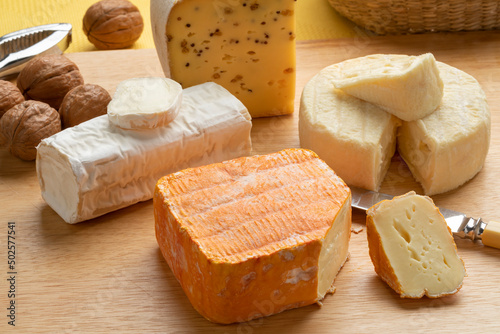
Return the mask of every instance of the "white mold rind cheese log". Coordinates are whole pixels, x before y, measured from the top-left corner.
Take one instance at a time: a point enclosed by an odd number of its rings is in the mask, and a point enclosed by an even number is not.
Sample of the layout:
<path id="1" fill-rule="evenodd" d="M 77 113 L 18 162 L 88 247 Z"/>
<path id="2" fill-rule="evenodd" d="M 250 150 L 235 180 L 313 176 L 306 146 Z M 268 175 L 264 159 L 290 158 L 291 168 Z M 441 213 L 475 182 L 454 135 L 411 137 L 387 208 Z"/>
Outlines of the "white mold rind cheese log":
<path id="1" fill-rule="evenodd" d="M 349 188 L 332 170 L 311 151 L 300 149 L 288 149 L 279 152 L 261 156 L 244 157 L 216 164 L 189 169 L 168 175 L 158 181 L 153 199 L 155 220 L 156 237 L 162 253 L 195 309 L 209 320 L 219 323 L 243 322 L 289 309 L 321 302 L 327 293 L 333 292 L 332 284 L 347 258 L 351 224 L 351 196 Z"/>
<path id="2" fill-rule="evenodd" d="M 338 74 L 338 65 L 333 65 L 324 69 L 309 81 L 304 88 L 301 99 L 299 117 L 299 134 L 301 147 L 312 150 L 320 156 L 347 184 L 377 191 L 388 169 L 392 157 L 395 151 L 396 131 L 401 122 L 394 116 L 386 112 L 377 106 L 347 94 L 335 88 L 333 82 Z"/>
<path id="3" fill-rule="evenodd" d="M 241 100 L 248 109 L 252 117 L 272 116 L 292 113 L 294 108 L 295 80 L 295 0 L 238 0 L 230 1 L 208 0 L 151 0 L 151 18 L 154 41 L 165 75 L 187 87 L 209 81 L 220 84 Z"/>
<path id="4" fill-rule="evenodd" d="M 461 288 L 465 273 L 465 267 L 457 252 L 456 246 L 451 232 L 439 210 L 429 197 L 416 195 L 413 191 L 389 201 L 382 201 L 367 210 L 367 235 L 369 247 L 369 253 L 377 274 L 402 297 L 409 298 L 419 298 L 425 295 L 434 298 L 456 293 Z"/>
<path id="5" fill-rule="evenodd" d="M 482 168 L 488 152 L 490 139 L 490 113 L 485 94 L 477 80 L 467 73 L 438 61 L 438 67 L 444 83 L 444 95 L 441 103 L 435 112 L 419 120 L 403 123 L 398 134 L 398 151 L 407 164 L 416 180 L 422 185 L 426 195 L 431 195 L 445 192 L 456 188 L 474 177 Z"/>
<path id="6" fill-rule="evenodd" d="M 249 154 L 251 149 L 250 131 L 251 127 L 251 118 L 243 104 L 222 87 L 214 83 L 207 83 L 184 90 L 181 110 L 176 118 L 166 126 L 147 130 L 125 130 L 112 125 L 106 115 L 98 117 L 63 131 L 42 141 L 38 148 L 36 166 L 42 197 L 67 223 L 75 223 L 94 218 L 109 212 L 152 198 L 155 185 L 158 179 L 164 175 L 184 168 L 203 165 Z"/>

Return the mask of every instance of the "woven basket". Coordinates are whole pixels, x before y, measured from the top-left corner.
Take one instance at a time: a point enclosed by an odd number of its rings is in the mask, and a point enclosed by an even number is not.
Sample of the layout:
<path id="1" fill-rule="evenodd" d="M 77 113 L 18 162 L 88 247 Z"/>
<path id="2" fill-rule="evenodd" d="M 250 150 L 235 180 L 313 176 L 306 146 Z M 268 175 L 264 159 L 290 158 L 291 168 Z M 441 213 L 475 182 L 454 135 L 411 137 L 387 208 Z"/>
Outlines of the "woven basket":
<path id="1" fill-rule="evenodd" d="M 378 34 L 396 34 L 430 32 L 447 31 L 487 30 L 500 28 L 500 0 L 328 0 L 333 7 L 342 15 L 359 25 Z"/>

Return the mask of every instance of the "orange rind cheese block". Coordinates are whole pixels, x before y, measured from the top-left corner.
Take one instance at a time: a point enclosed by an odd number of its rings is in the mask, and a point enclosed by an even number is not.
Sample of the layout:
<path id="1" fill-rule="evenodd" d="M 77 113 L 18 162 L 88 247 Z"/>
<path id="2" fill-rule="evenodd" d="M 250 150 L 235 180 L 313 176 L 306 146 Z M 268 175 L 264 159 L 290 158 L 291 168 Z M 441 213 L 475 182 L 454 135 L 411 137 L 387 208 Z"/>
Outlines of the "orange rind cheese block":
<path id="1" fill-rule="evenodd" d="M 326 294 L 334 291 L 333 282 L 348 256 L 351 221 L 351 193 L 345 183 L 313 152 L 300 149 L 288 149 L 273 154 L 240 158 L 220 163 L 185 170 L 162 177 L 155 186 L 154 209 L 156 237 L 163 255 L 193 306 L 204 317 L 214 322 L 226 324 L 246 321 L 322 301 Z"/>
<path id="2" fill-rule="evenodd" d="M 419 298 L 425 295 L 432 298 L 440 297 L 456 293 L 461 288 L 465 273 L 464 264 L 459 255 L 451 232 L 438 208 L 434 204 L 431 198 L 418 195 L 412 191 L 402 196 L 396 197 L 392 200 L 379 202 L 368 210 L 366 223 L 369 248 L 369 253 L 377 274 L 394 290 L 403 298 Z"/>

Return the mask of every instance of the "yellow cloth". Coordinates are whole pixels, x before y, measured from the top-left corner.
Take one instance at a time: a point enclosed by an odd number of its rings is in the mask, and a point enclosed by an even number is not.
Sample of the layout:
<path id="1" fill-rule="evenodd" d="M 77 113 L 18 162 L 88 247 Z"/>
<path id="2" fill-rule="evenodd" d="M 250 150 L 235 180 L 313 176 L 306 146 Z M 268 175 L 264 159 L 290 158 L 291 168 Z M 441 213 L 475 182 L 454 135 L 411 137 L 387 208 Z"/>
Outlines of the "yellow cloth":
<path id="1" fill-rule="evenodd" d="M 72 36 L 72 43 L 66 52 L 92 51 L 96 49 L 87 39 L 82 30 L 82 19 L 88 7 L 98 0 L 0 0 L 0 37 L 4 34 L 25 28 L 45 24 L 63 22 L 71 23 L 73 27 Z M 354 24 L 341 16 L 331 8 L 327 0 L 297 0 L 297 26 L 296 35 L 298 40 L 335 38 L 356 36 L 356 30 Z M 149 0 L 130 0 L 139 8 L 145 23 L 145 28 L 139 40 L 131 48 L 154 48 L 150 22 Z"/>

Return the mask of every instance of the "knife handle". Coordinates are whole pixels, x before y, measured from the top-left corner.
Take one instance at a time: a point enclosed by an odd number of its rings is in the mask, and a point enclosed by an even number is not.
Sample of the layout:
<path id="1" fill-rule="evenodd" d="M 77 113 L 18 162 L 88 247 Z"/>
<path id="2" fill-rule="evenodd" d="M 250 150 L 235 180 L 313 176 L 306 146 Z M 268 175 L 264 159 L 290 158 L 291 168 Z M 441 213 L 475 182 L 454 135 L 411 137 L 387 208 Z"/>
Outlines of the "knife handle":
<path id="1" fill-rule="evenodd" d="M 498 248 L 500 249 L 500 222 L 493 221 L 489 221 L 484 230 L 481 236 L 483 244 L 491 247 Z"/>

